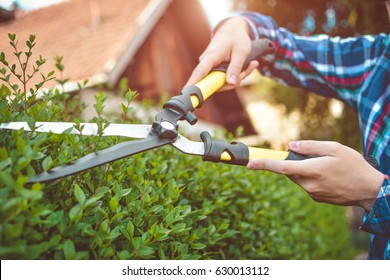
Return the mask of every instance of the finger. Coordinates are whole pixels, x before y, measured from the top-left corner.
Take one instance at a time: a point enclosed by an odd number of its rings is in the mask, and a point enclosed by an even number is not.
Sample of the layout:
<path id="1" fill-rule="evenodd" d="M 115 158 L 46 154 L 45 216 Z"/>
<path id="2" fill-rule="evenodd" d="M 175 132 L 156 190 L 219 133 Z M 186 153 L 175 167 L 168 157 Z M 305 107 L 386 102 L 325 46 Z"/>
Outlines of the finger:
<path id="1" fill-rule="evenodd" d="M 241 71 L 240 78 L 241 81 L 251 74 L 254 70 L 258 68 L 259 64 L 259 62 L 255 60 L 251 61 L 246 69 L 242 72 Z"/>
<path id="2" fill-rule="evenodd" d="M 200 62 L 193 71 L 188 81 L 187 80 L 187 85 L 193 85 L 199 81 L 209 73 L 214 65 L 212 64 L 214 64 L 213 60 L 204 59 L 200 61 Z"/>
<path id="3" fill-rule="evenodd" d="M 237 86 L 239 84 L 240 80 L 240 74 L 242 70 L 243 66 L 244 63 L 250 51 L 250 45 L 247 46 L 243 45 L 238 45 L 240 46 L 235 46 L 232 50 L 231 56 L 231 60 L 227 69 L 226 76 L 227 74 L 227 83 L 231 85 Z"/>
<path id="4" fill-rule="evenodd" d="M 208 45 L 204 52 L 203 52 L 199 58 L 199 64 L 195 68 L 192 73 L 186 85 L 193 85 L 209 74 L 212 69 L 213 68 L 226 60 L 230 53 L 229 48 L 222 41 L 215 37 L 212 42 Z"/>
<path id="5" fill-rule="evenodd" d="M 247 69 L 240 73 L 240 81 L 241 81 L 251 74 L 259 65 L 258 61 L 254 60 L 255 61 L 251 61 Z M 225 84 L 223 87 L 218 90 L 218 92 L 222 92 L 234 89 L 236 86 L 231 85 L 229 84 Z"/>
<path id="6" fill-rule="evenodd" d="M 216 49 L 215 47 L 211 47 L 209 46 L 199 59 L 199 63 L 195 68 L 192 73 L 187 83 L 187 85 L 194 85 L 208 74 L 209 74 L 212 69 L 226 60 L 224 53 L 229 52 L 226 50 Z"/>
<path id="7" fill-rule="evenodd" d="M 307 155 L 328 156 L 336 156 L 340 150 L 340 149 L 342 145 L 336 142 L 322 141 L 318 141 L 307 140 L 303 141 L 289 142 L 289 148 L 295 152 Z"/>
<path id="8" fill-rule="evenodd" d="M 307 177 L 311 174 L 310 169 L 308 165 L 309 160 L 303 161 L 288 161 L 280 160 L 262 159 L 258 158 L 260 159 L 255 159 L 250 161 L 247 166 L 248 169 L 259 170 L 265 170 L 280 174 L 292 176 L 300 176 Z"/>
<path id="9" fill-rule="evenodd" d="M 235 88 L 236 87 L 228 84 L 225 84 L 224 86 L 220 88 L 217 92 L 221 93 L 227 91 L 231 90 Z"/>

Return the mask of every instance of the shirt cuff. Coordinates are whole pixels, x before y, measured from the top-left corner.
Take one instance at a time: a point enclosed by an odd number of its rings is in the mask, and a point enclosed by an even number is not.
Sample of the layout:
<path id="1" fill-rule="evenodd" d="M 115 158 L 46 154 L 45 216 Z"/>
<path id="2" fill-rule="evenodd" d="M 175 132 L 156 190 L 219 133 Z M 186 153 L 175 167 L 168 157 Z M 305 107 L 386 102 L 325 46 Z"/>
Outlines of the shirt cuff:
<path id="1" fill-rule="evenodd" d="M 376 200 L 373 205 L 370 211 L 364 213 L 363 219 L 363 223 L 361 229 L 367 232 L 382 236 L 390 239 L 390 176 L 386 176 L 386 177 L 380 190 Z"/>
<path id="2" fill-rule="evenodd" d="M 279 27 L 271 17 L 262 15 L 262 14 L 247 12 L 241 14 L 241 18 L 245 19 L 249 26 L 250 30 L 250 35 L 252 40 L 256 40 L 260 38 L 267 38 L 273 41 L 277 41 L 279 31 Z"/>
<path id="3" fill-rule="evenodd" d="M 240 15 L 247 23 L 249 27 L 249 35 L 252 40 L 258 40 L 264 38 L 268 39 L 274 43 L 275 51 L 274 53 L 266 56 L 262 61 L 258 69 L 262 75 L 273 78 L 282 82 L 281 80 L 272 75 L 272 70 L 277 57 L 284 54 L 278 54 L 280 49 L 280 41 L 282 37 L 280 33 L 280 28 L 271 17 L 262 15 L 262 14 L 250 12 L 245 12 Z"/>

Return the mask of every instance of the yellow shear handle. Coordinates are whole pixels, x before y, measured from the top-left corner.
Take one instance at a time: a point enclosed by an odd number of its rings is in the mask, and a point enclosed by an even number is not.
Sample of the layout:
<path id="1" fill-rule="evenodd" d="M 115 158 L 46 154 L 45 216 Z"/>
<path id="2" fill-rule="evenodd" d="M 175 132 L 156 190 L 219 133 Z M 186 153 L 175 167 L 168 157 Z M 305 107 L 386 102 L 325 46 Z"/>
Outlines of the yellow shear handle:
<path id="1" fill-rule="evenodd" d="M 281 151 L 268 149 L 260 148 L 248 147 L 249 151 L 249 156 L 248 160 L 252 160 L 258 158 L 262 158 L 278 160 L 284 160 L 289 156 L 289 152 L 285 151 Z M 229 153 L 224 151 L 221 155 L 221 161 L 231 161 L 232 159 Z"/>
<path id="2" fill-rule="evenodd" d="M 220 89 L 226 82 L 226 73 L 229 63 L 226 62 L 219 65 L 212 69 L 212 71 L 205 77 L 194 85 L 199 88 L 202 94 L 204 101 Z M 252 42 L 251 50 L 248 56 L 243 64 L 243 70 L 247 67 L 252 60 L 257 60 L 261 59 L 267 55 L 275 52 L 275 46 L 269 39 L 263 38 L 262 39 L 256 40 Z M 191 95 L 191 102 L 194 108 L 200 105 L 200 100 L 195 95 Z"/>
<path id="3" fill-rule="evenodd" d="M 194 85 L 199 88 L 202 94 L 203 98 L 203 100 L 205 100 L 218 91 L 221 87 L 225 85 L 226 81 L 226 73 L 221 71 L 213 71 L 201 80 Z M 191 95 L 191 102 L 194 108 L 198 108 L 196 107 L 200 104 L 200 100 L 194 95 Z"/>
<path id="4" fill-rule="evenodd" d="M 302 160 L 307 159 L 313 156 L 304 155 L 296 153 L 292 151 L 280 151 L 268 149 L 260 148 L 249 147 L 243 143 L 239 142 L 233 142 L 229 143 L 225 141 L 221 140 L 213 140 L 210 135 L 207 131 L 203 131 L 200 136 L 205 145 L 205 152 L 203 156 L 203 161 L 221 162 L 229 164 L 240 165 L 247 165 L 249 161 L 258 158 L 263 158 L 277 160 Z"/>

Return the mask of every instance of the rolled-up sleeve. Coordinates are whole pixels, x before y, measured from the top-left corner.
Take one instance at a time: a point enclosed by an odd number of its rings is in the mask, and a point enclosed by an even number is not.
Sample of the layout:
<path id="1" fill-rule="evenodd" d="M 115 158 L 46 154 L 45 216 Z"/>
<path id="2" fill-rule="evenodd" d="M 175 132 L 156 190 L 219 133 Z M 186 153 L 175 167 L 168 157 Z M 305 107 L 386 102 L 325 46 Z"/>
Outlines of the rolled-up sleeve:
<path id="1" fill-rule="evenodd" d="M 375 202 L 372 207 L 370 211 L 365 213 L 363 219 L 363 223 L 361 229 L 370 233 L 385 237 L 390 238 L 390 176 L 387 176 L 382 186 Z"/>

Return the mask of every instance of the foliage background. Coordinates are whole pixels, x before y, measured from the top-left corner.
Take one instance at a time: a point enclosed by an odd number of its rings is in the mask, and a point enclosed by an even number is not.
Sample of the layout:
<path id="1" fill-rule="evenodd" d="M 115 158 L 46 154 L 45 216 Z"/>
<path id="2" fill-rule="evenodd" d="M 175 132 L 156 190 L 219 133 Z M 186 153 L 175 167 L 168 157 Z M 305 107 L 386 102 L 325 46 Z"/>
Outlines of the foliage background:
<path id="1" fill-rule="evenodd" d="M 202 162 L 199 158 L 182 154 L 170 147 L 165 147 L 133 156 L 48 184 L 27 184 L 28 177 L 128 139 L 116 137 L 86 137 L 64 133 L 60 135 L 30 132 L 0 130 L 0 258 L 5 259 L 352 259 L 358 252 L 352 246 L 344 208 L 315 203 L 299 188 L 284 177 L 266 172 L 253 172 L 240 167 Z M 22 48 L 14 34 L 8 36 L 15 49 L 15 54 L 1 54 L 0 123 L 12 121 L 26 121 L 33 130 L 36 121 L 82 121 L 79 116 L 85 105 L 80 103 L 77 94 L 62 93 L 61 88 L 66 79 L 61 78 L 64 67 L 59 56 L 55 60 L 55 71 L 40 73 L 39 68 L 47 59 L 33 55 L 32 50 L 36 43 L 34 36 L 30 36 Z M 131 105 L 135 95 L 123 82 L 118 94 L 124 95 L 124 103 L 117 122 L 136 122 Z M 92 121 L 98 123 L 102 130 L 107 122 L 104 112 L 105 95 L 103 91 L 96 96 L 95 108 L 97 115 Z M 55 78 L 61 87 L 40 91 L 47 81 Z M 8 55 L 17 55 L 20 59 L 20 65 L 8 65 L 7 60 Z M 28 81 L 32 75 L 41 75 L 43 81 L 31 86 Z"/>

